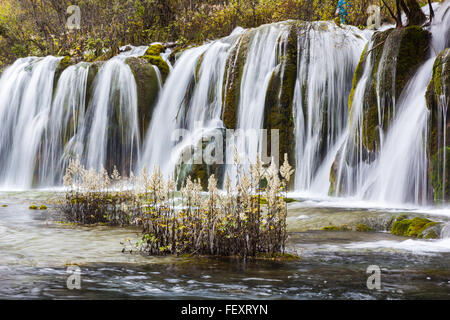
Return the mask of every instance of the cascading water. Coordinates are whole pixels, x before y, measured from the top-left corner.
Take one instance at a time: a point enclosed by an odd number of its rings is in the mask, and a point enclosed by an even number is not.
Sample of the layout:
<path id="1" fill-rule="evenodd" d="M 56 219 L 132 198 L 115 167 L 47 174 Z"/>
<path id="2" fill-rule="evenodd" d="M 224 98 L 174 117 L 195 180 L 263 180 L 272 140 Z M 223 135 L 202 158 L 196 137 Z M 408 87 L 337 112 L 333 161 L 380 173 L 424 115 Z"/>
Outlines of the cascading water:
<path id="1" fill-rule="evenodd" d="M 295 134 L 296 138 L 296 162 L 295 189 L 320 194 L 327 194 L 330 186 L 329 179 L 330 168 L 345 135 L 348 121 L 348 97 L 350 92 L 353 75 L 362 52 L 367 41 L 366 37 L 371 35 L 370 31 L 364 33 L 356 28 L 350 27 L 340 28 L 331 23 L 316 22 L 299 36 L 297 81 L 295 90 L 294 103 L 296 118 Z"/>
<path id="2" fill-rule="evenodd" d="M 129 172 L 137 159 L 139 154 L 140 140 L 137 122 L 137 102 L 136 83 L 132 72 L 125 62 L 126 58 L 143 55 L 148 47 L 136 47 L 104 63 L 94 81 L 92 95 L 88 106 L 86 100 L 90 64 L 82 63 L 66 68 L 58 77 L 56 71 L 62 58 L 52 57 L 19 59 L 3 73 L 0 80 L 2 99 L 0 103 L 0 118 L 3 124 L 0 129 L 0 185 L 6 188 L 28 189 L 34 186 L 49 186 L 60 185 L 65 168 L 70 158 L 80 157 L 87 166 L 98 169 L 118 165 L 121 170 Z M 161 85 L 159 69 L 157 73 Z M 53 82 L 58 79 L 57 85 Z"/>
<path id="3" fill-rule="evenodd" d="M 11 188 L 30 188 L 33 183 L 36 163 L 40 163 L 39 166 L 46 166 L 40 161 L 43 156 L 39 149 L 51 114 L 51 109 L 54 77 L 55 71 L 61 58 L 47 57 L 45 58 L 28 58 L 20 59 L 5 71 L 0 80 L 1 95 L 0 108 L 0 120 L 2 124 L 0 128 L 0 156 L 1 160 L 0 173 L 0 183 Z"/>
<path id="4" fill-rule="evenodd" d="M 243 30 L 239 28 L 228 37 L 199 47 L 187 50 L 177 62 L 165 85 L 153 115 L 153 119 L 146 137 L 143 154 L 139 166 L 142 170 L 145 166 L 150 169 L 158 165 L 166 176 L 172 175 L 183 151 L 188 147 L 197 143 L 201 138 L 205 130 L 224 127 L 221 120 L 222 102 L 222 84 L 228 55 L 237 43 L 238 38 Z M 186 135 L 181 143 L 176 143 L 179 137 L 175 136 L 177 129 L 187 129 Z"/>
<path id="5" fill-rule="evenodd" d="M 236 147 L 242 161 L 247 162 L 254 162 L 256 158 L 261 152 L 261 143 L 259 135 L 252 135 L 251 130 L 263 128 L 265 100 L 270 81 L 275 69 L 280 63 L 279 56 L 284 56 L 287 39 L 290 30 L 289 25 L 278 24 L 260 27 L 258 31 L 252 38 L 248 50 L 241 83 L 240 86 L 240 101 L 238 107 L 238 113 L 237 128 L 248 134 L 245 138 L 236 140 Z M 232 159 L 233 154 L 228 154 L 226 159 Z M 235 174 L 232 173 L 229 175 L 234 178 Z M 235 152 L 230 149 L 230 152 Z"/>
<path id="6" fill-rule="evenodd" d="M 421 66 L 396 100 L 395 72 L 383 72 L 395 69 L 396 44 L 390 37 L 386 46 L 393 49 L 384 51 L 378 61 L 378 71 L 374 73 L 372 54 L 374 43 L 368 39 L 375 33 L 348 26 L 340 27 L 330 22 L 297 23 L 293 21 L 281 22 L 247 30 L 238 27 L 230 36 L 185 51 L 172 69 L 164 86 L 159 67 L 153 66 L 161 91 L 142 145 L 141 140 L 144 128 L 140 128 L 137 85 L 133 72 L 127 63 L 128 58 L 142 56 L 148 47 L 131 48 L 101 65 L 93 82 L 88 80 L 92 64 L 82 63 L 66 68 L 58 77 L 56 71 L 61 58 L 52 57 L 20 59 L 4 72 L 0 80 L 1 99 L 0 104 L 0 185 L 20 188 L 59 185 L 68 160 L 78 155 L 87 167 L 96 169 L 118 167 L 122 173 L 160 166 L 165 175 L 173 175 L 184 152 L 205 148 L 204 137 L 227 128 L 247 133 L 251 129 L 265 129 L 274 108 L 284 108 L 279 113 L 292 112 L 294 157 L 296 168 L 294 190 L 327 196 L 330 189 L 330 170 L 334 194 L 382 202 L 426 204 L 429 187 L 427 146 L 429 133 L 429 117 L 424 96 L 432 71 L 433 62 L 440 51 L 448 45 L 449 14 L 445 15 L 447 3 L 436 9 L 436 18 L 428 30 L 433 34 L 431 58 Z M 364 109 L 367 88 L 374 80 L 376 93 L 377 143 L 375 150 L 367 151 L 367 142 L 363 141 Z M 261 136 L 246 135 L 244 140 L 234 140 L 242 161 L 251 161 L 264 151 Z M 445 139 L 438 144 L 446 147 L 448 97 L 442 96 L 438 132 Z M 351 97 L 353 103 L 349 112 L 348 100 L 356 67 L 367 42 L 366 57 L 357 85 Z M 294 84 L 291 95 L 284 95 L 287 76 L 294 56 Z M 233 159 L 234 149 L 227 146 L 224 160 L 229 162 Z M 447 169 L 445 152 L 439 170 L 445 177 Z M 233 180 L 235 169 L 229 165 L 226 169 Z M 160 56 L 168 62 L 170 50 Z M 291 100 L 286 109 L 286 96 Z M 289 51 L 293 45 L 295 53 Z"/>
<path id="7" fill-rule="evenodd" d="M 187 147 L 193 147 L 208 130 L 222 128 L 224 104 L 232 81 L 239 81 L 237 88 L 239 100 L 237 104 L 236 129 L 246 133 L 253 129 L 263 129 L 266 97 L 270 82 L 275 72 L 279 72 L 282 80 L 286 64 L 285 58 L 288 38 L 293 24 L 291 22 L 268 25 L 246 31 L 238 28 L 231 36 L 194 49 L 187 50 L 180 58 L 167 82 L 154 114 L 153 120 L 146 139 L 144 153 L 140 167 L 162 166 L 163 171 L 166 175 L 173 174 L 175 165 Z M 321 189 L 328 188 L 329 183 L 326 169 L 318 170 L 323 159 L 319 156 L 320 139 L 328 134 L 323 149 L 332 150 L 343 134 L 347 121 L 347 105 L 346 98 L 351 88 L 352 75 L 369 34 L 352 27 L 340 28 L 331 23 L 315 23 L 298 34 L 298 43 L 299 51 L 297 84 L 295 91 L 295 108 L 302 111 L 297 114 L 297 123 L 306 117 L 308 126 L 296 129 L 297 143 L 297 154 L 303 154 L 296 159 L 301 165 L 297 175 L 297 187 L 305 189 L 310 187 L 319 170 Z M 259 135 L 249 135 L 242 139 L 238 139 L 234 142 L 242 161 L 253 161 L 260 152 L 262 147 Z M 181 128 L 189 130 L 189 138 L 180 143 L 173 142 L 171 137 L 175 130 Z M 230 76 L 241 62 L 243 66 L 239 79 Z M 234 148 L 226 148 L 226 160 L 233 159 Z M 233 166 L 228 166 L 228 173 L 233 177 Z M 326 118 L 323 118 L 323 108 L 327 109 Z M 303 108 L 310 114 L 303 116 Z M 321 103 L 314 103 L 318 96 Z M 237 60 L 244 57 L 245 63 Z M 320 127 L 328 131 L 316 130 Z M 331 156 L 325 162 L 330 163 Z"/>
<path id="8" fill-rule="evenodd" d="M 137 88 L 133 73 L 125 61 L 129 57 L 143 56 L 148 47 L 137 47 L 123 53 L 105 63 L 99 71 L 94 83 L 93 96 L 89 104 L 87 116 L 88 120 L 91 124 L 90 129 L 86 136 L 86 148 L 84 157 L 88 168 L 93 168 L 97 170 L 117 166 L 122 173 L 128 173 L 133 170 L 135 161 L 139 158 L 140 150 L 140 139 L 138 123 L 137 102 Z"/>
<path id="9" fill-rule="evenodd" d="M 380 89 L 381 78 L 387 76 L 377 73 L 378 89 L 377 101 L 378 109 L 378 123 L 380 142 L 379 152 L 368 156 L 363 146 L 362 116 L 365 98 L 364 94 L 372 69 L 370 52 L 366 60 L 365 70 L 357 87 L 354 94 L 349 135 L 337 162 L 339 166 L 337 174 L 337 193 L 349 196 L 355 196 L 360 199 L 393 204 L 426 204 L 429 198 L 428 165 L 427 151 L 429 131 L 429 111 L 426 104 L 425 96 L 431 77 L 434 62 L 438 53 L 446 47 L 448 39 L 441 36 L 450 30 L 450 15 L 443 5 L 436 13 L 436 17 L 429 30 L 433 36 L 431 46 L 431 57 L 422 65 L 411 79 L 403 91 L 398 102 L 395 101 L 395 96 L 392 92 L 389 99 L 384 96 L 388 93 Z M 394 110 L 392 120 L 386 133 L 382 129 L 386 110 Z M 385 104 L 386 100 L 391 100 L 395 107 L 389 109 Z M 379 65 L 386 63 L 385 49 Z M 369 52 L 372 47 L 373 43 L 369 43 Z M 351 163 L 357 163 L 356 167 Z"/>
<path id="10" fill-rule="evenodd" d="M 87 84 L 89 69 L 89 65 L 85 63 L 81 63 L 74 66 L 71 66 L 64 70 L 59 79 L 53 100 L 51 113 L 46 127 L 42 149 L 42 161 L 39 168 L 39 185 L 46 185 L 50 186 L 59 184 L 64 173 L 66 165 L 70 159 L 82 154 L 84 143 L 83 135 L 85 128 L 86 96 Z"/>

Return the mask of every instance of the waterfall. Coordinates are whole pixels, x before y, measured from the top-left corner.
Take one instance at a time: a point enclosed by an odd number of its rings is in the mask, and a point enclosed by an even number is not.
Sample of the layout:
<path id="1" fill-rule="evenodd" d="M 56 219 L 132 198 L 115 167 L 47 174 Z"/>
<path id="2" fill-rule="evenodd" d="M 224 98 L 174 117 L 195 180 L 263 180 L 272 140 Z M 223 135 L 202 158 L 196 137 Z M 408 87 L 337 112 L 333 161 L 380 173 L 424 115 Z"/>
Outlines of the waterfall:
<path id="1" fill-rule="evenodd" d="M 143 55 L 148 47 L 136 47 L 104 63 L 96 76 L 93 84 L 92 97 L 87 106 L 88 79 L 90 64 L 82 63 L 68 67 L 58 76 L 57 69 L 62 58 L 54 57 L 39 58 L 31 57 L 18 60 L 3 73 L 0 79 L 0 119 L 2 123 L 0 130 L 0 185 L 5 188 L 29 189 L 33 186 L 49 186 L 60 185 L 69 159 L 79 156 L 88 167 L 96 168 L 118 166 L 124 172 L 130 172 L 139 156 L 140 140 L 137 122 L 137 96 L 135 79 L 129 67 L 125 62 L 125 58 Z M 158 69 L 157 75 L 162 86 L 161 76 Z"/>
<path id="2" fill-rule="evenodd" d="M 237 29 L 230 36 L 196 48 L 186 50 L 176 64 L 165 85 L 144 144 L 144 150 L 140 168 L 160 166 L 166 175 L 173 174 L 176 165 L 186 148 L 198 149 L 198 143 L 210 130 L 224 128 L 223 114 L 230 89 L 237 80 L 237 111 L 234 130 L 244 133 L 244 139 L 233 140 L 243 162 L 253 162 L 262 151 L 261 135 L 245 135 L 252 129 L 263 129 L 267 93 L 273 74 L 279 74 L 282 80 L 286 65 L 286 48 L 293 21 L 263 26 L 249 30 Z M 347 125 L 347 98 L 351 88 L 351 80 L 365 43 L 372 32 L 363 32 L 353 27 L 341 28 L 332 23 L 321 22 L 299 26 L 298 43 L 297 79 L 294 106 L 296 110 L 296 147 L 297 163 L 296 188 L 307 189 L 314 185 L 322 191 L 329 188 L 328 175 L 333 156 L 325 157 L 320 156 L 321 151 L 336 153 Z M 234 148 L 227 146 L 225 158 L 228 163 L 233 159 Z M 180 142 L 177 129 L 184 129 L 189 132 Z M 231 178 L 235 175 L 233 166 L 226 166 Z M 299 125 L 306 120 L 306 126 Z M 326 141 L 320 141 L 324 136 Z M 233 77 L 233 73 L 240 75 Z"/>
<path id="3" fill-rule="evenodd" d="M 0 128 L 0 155 L 1 159 L 0 174 L 0 181 L 2 185 L 15 188 L 30 188 L 36 178 L 34 169 L 37 162 L 40 162 L 42 155 L 40 147 L 51 112 L 53 86 L 55 71 L 61 58 L 48 57 L 44 58 L 26 58 L 17 60 L 14 64 L 5 71 L 0 80 L 1 95 L 0 106 L 0 120 L 2 124 Z"/>
<path id="4" fill-rule="evenodd" d="M 143 154 L 139 166 L 142 170 L 145 166 L 150 169 L 158 165 L 166 176 L 173 175 L 176 166 L 184 150 L 189 147 L 195 145 L 201 140 L 205 130 L 224 127 L 221 119 L 222 103 L 222 88 L 226 62 L 230 53 L 237 44 L 237 39 L 244 29 L 238 28 L 230 36 L 202 46 L 186 50 L 177 62 L 167 80 L 154 112 L 152 121 L 145 140 Z M 176 136 L 182 132 L 177 129 L 185 129 L 185 136 Z"/>
<path id="5" fill-rule="evenodd" d="M 350 27 L 340 28 L 333 24 L 320 22 L 312 24 L 312 28 L 306 30 L 304 35 L 300 35 L 298 46 L 299 54 L 297 81 L 295 90 L 294 105 L 296 116 L 296 126 L 295 130 L 296 142 L 296 164 L 295 189 L 321 194 L 327 194 L 330 186 L 329 179 L 330 168 L 338 150 L 342 144 L 348 123 L 348 97 L 350 93 L 353 75 L 370 32 L 363 33 L 356 28 Z"/>
<path id="6" fill-rule="evenodd" d="M 42 150 L 42 154 L 43 160 L 39 169 L 39 185 L 46 185 L 50 186 L 59 184 L 65 172 L 66 165 L 70 159 L 82 154 L 84 143 L 83 135 L 85 127 L 86 97 L 87 82 L 89 70 L 89 65 L 85 63 L 81 63 L 74 66 L 69 66 L 61 75 L 59 79 L 53 101 L 50 115 L 45 132 Z"/>
<path id="7" fill-rule="evenodd" d="M 87 117 L 91 125 L 86 138 L 86 151 L 85 157 L 87 167 L 96 169 L 118 167 L 119 171 L 126 174 L 133 170 L 135 161 L 139 158 L 140 150 L 140 139 L 138 123 L 137 102 L 137 87 L 132 71 L 125 61 L 128 57 L 142 56 L 149 47 L 136 47 L 117 56 L 106 62 L 100 69 L 94 83 L 93 96 L 89 104 Z"/>
<path id="8" fill-rule="evenodd" d="M 296 166 L 293 190 L 305 193 L 349 197 L 377 202 L 422 205 L 430 200 L 430 137 L 433 129 L 437 129 L 439 149 L 447 145 L 448 96 L 439 96 L 436 128 L 430 128 L 431 119 L 425 96 L 433 71 L 433 65 L 439 53 L 449 45 L 450 13 L 448 2 L 435 6 L 436 17 L 428 29 L 433 36 L 430 45 L 431 54 L 399 88 L 395 88 L 397 56 L 401 45 L 386 33 L 360 29 L 350 26 L 338 26 L 332 22 L 306 22 L 288 21 L 264 25 L 253 29 L 236 28 L 230 36 L 184 50 L 173 67 L 169 62 L 170 49 L 160 55 L 169 65 L 169 77 L 154 64 L 150 73 L 136 82 L 143 59 L 126 59 L 143 56 L 148 47 L 123 47 L 120 54 L 105 62 L 80 63 L 65 68 L 59 57 L 32 57 L 19 59 L 2 73 L 0 83 L 0 187 L 26 189 L 36 186 L 60 185 L 69 158 L 78 157 L 88 168 L 112 170 L 115 165 L 123 175 L 159 166 L 165 176 L 175 175 L 183 180 L 188 173 L 206 180 L 211 172 L 236 176 L 236 169 L 233 165 L 218 166 L 206 164 L 199 157 L 212 140 L 229 129 L 240 137 L 227 134 L 223 150 L 225 165 L 232 162 L 236 147 L 245 168 L 259 156 L 265 158 L 266 146 L 259 129 L 280 129 L 280 151 L 291 153 L 291 164 Z M 443 151 L 438 168 L 438 175 L 448 176 L 447 153 Z M 367 124 L 369 97 L 373 124 L 368 139 Z M 153 92 L 151 103 L 139 98 Z M 155 81 L 148 87 L 142 84 L 149 79 Z"/>
<path id="9" fill-rule="evenodd" d="M 377 89 L 378 123 L 380 142 L 379 151 L 368 154 L 363 145 L 362 119 L 363 107 L 366 98 L 364 94 L 373 68 L 371 53 L 366 59 L 363 75 L 356 88 L 354 96 L 351 117 L 352 124 L 349 128 L 349 132 L 341 154 L 336 158 L 339 165 L 338 174 L 338 188 L 335 192 L 345 196 L 355 196 L 359 199 L 383 203 L 398 204 L 410 203 L 415 205 L 426 204 L 429 198 L 428 163 L 429 111 L 426 104 L 425 94 L 433 71 L 433 65 L 438 53 L 446 47 L 449 38 L 442 37 L 450 28 L 450 15 L 444 5 L 436 13 L 436 17 L 429 29 L 433 36 L 431 46 L 431 57 L 419 68 L 403 90 L 398 102 L 393 91 L 381 90 L 383 79 L 387 75 L 379 73 L 383 64 L 390 63 L 386 58 L 386 48 L 383 52 L 378 69 L 377 78 Z M 395 111 L 385 134 L 382 129 L 387 110 Z M 394 104 L 392 108 L 386 107 L 386 102 Z M 388 50 L 395 47 L 393 43 L 388 46 Z M 372 47 L 374 43 L 369 43 L 369 52 Z M 395 80 L 395 73 L 391 76 Z M 447 124 L 443 123 L 443 129 Z"/>

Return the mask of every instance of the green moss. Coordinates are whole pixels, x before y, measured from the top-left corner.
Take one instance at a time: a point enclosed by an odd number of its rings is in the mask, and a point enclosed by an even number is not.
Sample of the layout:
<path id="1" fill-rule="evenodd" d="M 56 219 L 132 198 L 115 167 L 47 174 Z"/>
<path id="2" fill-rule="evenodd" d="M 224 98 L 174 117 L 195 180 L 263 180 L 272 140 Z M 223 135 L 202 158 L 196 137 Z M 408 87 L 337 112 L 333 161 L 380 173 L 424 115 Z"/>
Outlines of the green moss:
<path id="1" fill-rule="evenodd" d="M 424 231 L 438 224 L 437 223 L 425 218 L 420 218 L 418 217 L 413 219 L 405 219 L 397 220 L 392 227 L 391 232 L 394 235 L 409 237 L 421 238 Z"/>
<path id="2" fill-rule="evenodd" d="M 434 199 L 437 202 L 442 202 L 449 201 L 450 197 L 450 155 L 449 151 L 450 145 L 450 112 L 448 107 L 448 103 L 450 95 L 450 48 L 446 48 L 437 57 L 434 64 L 432 77 L 427 89 L 426 98 L 427 106 L 430 111 L 429 124 L 430 135 L 428 141 L 430 176 L 430 181 L 433 189 Z M 445 176 L 444 173 L 444 155 L 446 159 L 445 168 Z M 443 125 L 447 123 L 447 128 L 445 132 Z M 446 141 L 446 145 L 444 147 L 444 141 Z M 443 135 L 446 131 L 446 136 Z"/>
<path id="3" fill-rule="evenodd" d="M 4 208 L 8 207 L 8 205 L 4 204 L 0 206 Z"/>
<path id="4" fill-rule="evenodd" d="M 53 88 L 55 92 L 57 85 L 57 83 L 60 77 L 64 70 L 68 68 L 69 66 L 73 64 L 73 62 L 70 56 L 64 56 L 60 61 L 55 71 L 54 75 L 54 79 Z"/>
<path id="5" fill-rule="evenodd" d="M 149 46 L 149 47 L 145 53 L 146 56 L 158 56 L 165 51 L 165 49 L 164 45 L 160 44 L 156 44 Z"/>
<path id="6" fill-rule="evenodd" d="M 203 163 L 201 164 L 189 164 L 188 161 L 184 161 L 181 165 L 177 166 L 176 173 L 177 180 L 178 184 L 178 188 L 182 188 L 189 176 L 193 180 L 200 180 L 202 188 L 206 191 L 208 186 L 208 181 L 211 175 L 214 175 L 218 182 L 218 185 L 222 185 L 223 181 L 224 181 L 225 167 L 223 164 L 214 163 L 210 164 Z M 207 148 L 210 143 L 213 143 L 213 141 L 209 142 L 204 141 L 202 145 L 203 151 Z M 222 152 L 225 154 L 225 149 L 226 147 L 224 143 Z M 193 160 L 191 159 L 185 159 L 188 160 Z"/>
<path id="7" fill-rule="evenodd" d="M 367 44 L 364 49 L 359 62 L 356 69 L 353 77 L 352 88 L 351 93 L 350 91 L 349 102 L 348 104 L 349 106 L 350 111 L 353 103 L 353 99 L 356 88 L 363 74 L 367 56 L 368 44 Z"/>
<path id="8" fill-rule="evenodd" d="M 38 210 L 38 206 L 36 205 L 32 205 L 28 207 L 30 208 L 28 209 L 33 210 Z"/>
<path id="9" fill-rule="evenodd" d="M 238 43 L 228 58 L 226 65 L 226 72 L 223 85 L 224 90 L 223 95 L 223 106 L 222 117 L 224 124 L 227 129 L 236 129 L 240 96 L 240 88 L 246 60 L 249 44 L 252 38 L 252 31 L 248 31 L 242 35 Z"/>
<path id="10" fill-rule="evenodd" d="M 153 65 L 157 66 L 159 69 L 164 82 L 170 72 L 170 68 L 167 63 L 167 62 L 162 59 L 162 57 L 158 56 L 146 55 L 142 57 L 142 58 L 146 60 Z"/>
<path id="11" fill-rule="evenodd" d="M 39 209 L 42 210 L 47 210 L 47 206 L 45 205 L 41 205 Z"/>
<path id="12" fill-rule="evenodd" d="M 365 224 L 360 224 L 356 227 L 356 231 L 361 232 L 373 232 L 374 230 L 369 226 Z"/>
<path id="13" fill-rule="evenodd" d="M 347 225 L 337 226 L 332 225 L 324 227 L 320 230 L 325 231 L 349 231 L 351 230 Z"/>
<path id="14" fill-rule="evenodd" d="M 411 26 L 404 29 L 404 33 L 402 37 L 398 57 L 396 72 L 396 97 L 398 97 L 409 80 L 415 73 L 417 69 L 427 58 L 431 37 L 430 33 L 419 26 Z"/>
<path id="15" fill-rule="evenodd" d="M 294 261 L 298 261 L 301 259 L 298 255 L 287 253 L 276 253 L 272 254 L 266 253 L 261 253 L 256 256 L 257 261 L 258 260 L 268 260 L 286 262 Z"/>
<path id="16" fill-rule="evenodd" d="M 433 189 L 434 197 L 434 201 L 439 202 L 450 200 L 450 145 L 437 151 L 432 157 L 430 163 L 430 181 Z M 445 159 L 445 166 L 446 168 L 444 177 L 444 157 Z"/>
<path id="17" fill-rule="evenodd" d="M 427 240 L 434 239 L 439 239 L 440 237 L 438 233 L 434 230 L 431 230 L 425 234 L 422 238 L 425 239 L 429 239 Z"/>
<path id="18" fill-rule="evenodd" d="M 369 83 L 364 94 L 364 107 L 362 127 L 362 141 L 365 148 L 370 152 L 377 151 L 380 145 L 380 129 L 386 132 L 395 113 L 394 106 L 399 97 L 406 85 L 418 68 L 427 58 L 431 36 L 429 32 L 417 26 L 413 26 L 399 29 L 391 29 L 381 32 L 375 33 L 372 39 L 373 45 L 370 52 L 371 64 Z M 355 90 L 358 80 L 362 71 L 358 68 L 354 78 L 353 91 Z M 382 123 L 379 122 L 379 102 L 384 109 Z M 349 99 L 350 107 L 353 103 L 353 93 Z M 364 59 L 359 62 L 363 63 Z"/>
<path id="19" fill-rule="evenodd" d="M 88 76 L 86 86 L 86 98 L 85 103 L 86 109 L 89 105 L 89 103 L 92 97 L 94 89 L 94 81 L 97 75 L 99 70 L 101 67 L 103 63 L 101 62 L 96 62 L 98 63 L 93 63 L 89 64 Z"/>
<path id="20" fill-rule="evenodd" d="M 195 79 L 198 83 L 200 76 L 200 70 L 204 57 L 204 52 L 199 58 L 196 65 L 195 72 Z"/>
<path id="21" fill-rule="evenodd" d="M 289 163 L 295 164 L 295 150 L 294 123 L 293 106 L 295 87 L 297 79 L 298 34 L 298 30 L 296 26 L 292 26 L 286 44 L 286 54 L 279 57 L 279 65 L 273 73 L 269 84 L 265 102 L 264 119 L 264 126 L 268 131 L 268 154 L 271 154 L 271 130 L 277 129 L 279 133 L 279 158 L 281 162 L 284 157 L 284 153 L 289 155 Z"/>

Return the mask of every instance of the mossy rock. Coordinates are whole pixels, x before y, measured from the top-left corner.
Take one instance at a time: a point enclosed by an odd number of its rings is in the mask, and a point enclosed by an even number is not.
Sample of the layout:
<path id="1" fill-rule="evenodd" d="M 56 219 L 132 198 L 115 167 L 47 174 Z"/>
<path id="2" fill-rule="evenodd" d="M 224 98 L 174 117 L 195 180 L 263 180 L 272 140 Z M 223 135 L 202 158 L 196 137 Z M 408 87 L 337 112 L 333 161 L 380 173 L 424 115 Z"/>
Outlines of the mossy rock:
<path id="1" fill-rule="evenodd" d="M 88 76 L 86 86 L 86 97 L 85 104 L 86 108 L 88 106 L 94 92 L 94 82 L 97 75 L 99 71 L 103 64 L 103 62 L 96 62 L 94 63 L 90 63 L 89 65 Z"/>
<path id="2" fill-rule="evenodd" d="M 8 207 L 8 205 L 4 204 L 0 206 L 4 208 Z"/>
<path id="3" fill-rule="evenodd" d="M 286 54 L 279 57 L 280 63 L 273 73 L 269 84 L 265 102 L 264 117 L 264 126 L 268 131 L 267 152 L 271 155 L 271 130 L 279 130 L 279 158 L 281 162 L 284 158 L 284 154 L 288 154 L 288 160 L 291 165 L 295 164 L 295 146 L 293 106 L 295 87 L 297 79 L 298 38 L 298 30 L 296 26 L 292 26 L 289 32 L 286 44 Z"/>
<path id="4" fill-rule="evenodd" d="M 64 71 L 65 70 L 70 66 L 74 64 L 75 64 L 75 60 L 74 60 L 69 56 L 64 56 L 60 61 L 55 71 L 54 76 L 54 81 L 53 86 L 54 91 L 56 90 L 57 84 L 59 80 L 59 79 Z"/>
<path id="5" fill-rule="evenodd" d="M 450 143 L 448 147 L 442 148 L 431 157 L 430 166 L 430 179 L 431 185 L 433 189 L 434 198 L 435 202 L 446 202 L 450 200 Z M 444 170 L 444 164 L 445 166 L 445 173 Z"/>
<path id="6" fill-rule="evenodd" d="M 351 109 L 353 103 L 353 99 L 356 87 L 361 79 L 364 72 L 364 68 L 366 61 L 366 57 L 368 49 L 368 44 L 366 44 L 366 45 L 361 56 L 360 61 L 359 61 L 353 77 L 352 88 L 349 98 L 349 109 Z"/>
<path id="7" fill-rule="evenodd" d="M 439 224 L 437 223 L 425 218 L 416 217 L 412 219 L 404 219 L 396 220 L 393 225 L 391 230 L 391 234 L 395 235 L 409 237 L 422 238 L 426 237 L 429 238 L 432 236 L 429 232 L 425 232 L 430 228 L 435 226 Z"/>
<path id="8" fill-rule="evenodd" d="M 168 59 L 172 65 L 175 65 L 176 62 L 181 56 L 184 52 L 185 50 L 189 48 L 185 45 L 177 45 L 170 54 Z"/>
<path id="9" fill-rule="evenodd" d="M 237 125 L 238 109 L 239 108 L 241 83 L 248 51 L 249 45 L 252 39 L 253 34 L 251 30 L 249 30 L 240 37 L 239 41 L 228 58 L 226 65 L 223 87 L 223 106 L 222 117 L 224 124 L 227 129 L 236 129 Z"/>
<path id="10" fill-rule="evenodd" d="M 149 47 L 146 51 L 144 55 L 147 56 L 158 56 L 165 51 L 165 46 L 161 44 L 156 44 L 149 46 Z"/>
<path id="11" fill-rule="evenodd" d="M 32 205 L 28 207 L 30 208 L 28 209 L 33 210 L 38 210 L 38 206 L 36 205 Z"/>
<path id="12" fill-rule="evenodd" d="M 440 53 L 437 57 L 434 64 L 432 77 L 427 89 L 426 98 L 427 106 L 430 111 L 429 129 L 430 135 L 428 141 L 430 176 L 434 197 L 435 202 L 445 202 L 450 200 L 450 164 L 449 160 L 450 154 L 450 113 L 449 109 L 450 89 L 450 47 Z M 444 147 L 444 141 L 447 143 Z M 445 166 L 445 174 L 444 171 L 444 164 Z"/>
<path id="13" fill-rule="evenodd" d="M 132 71 L 136 81 L 138 102 L 138 118 L 141 137 L 145 137 L 149 124 L 150 124 L 154 109 L 156 105 L 158 96 L 160 92 L 160 86 L 157 74 L 154 67 L 147 60 L 140 58 L 133 57 L 127 59 L 126 62 Z"/>
<path id="14" fill-rule="evenodd" d="M 337 226 L 332 225 L 324 227 L 320 230 L 325 231 L 351 231 L 351 230 L 347 225 Z"/>
<path id="15" fill-rule="evenodd" d="M 147 60 L 150 64 L 157 66 L 160 71 L 163 82 L 166 80 L 170 72 L 170 68 L 166 61 L 163 60 L 161 56 L 151 55 L 145 55 L 140 58 Z"/>
<path id="16" fill-rule="evenodd" d="M 204 57 L 205 53 L 203 53 L 199 58 L 196 65 L 195 70 L 195 81 L 198 82 L 200 78 L 200 71 Z"/>
<path id="17" fill-rule="evenodd" d="M 354 91 L 364 71 L 365 62 L 369 56 L 371 60 L 368 84 L 364 93 L 362 131 L 362 141 L 365 148 L 371 153 L 380 149 L 380 129 L 386 133 L 388 129 L 395 111 L 395 104 L 406 85 L 418 68 L 427 58 L 430 44 L 431 34 L 419 26 L 411 26 L 406 28 L 392 29 L 375 33 L 372 39 L 373 44 L 370 51 L 366 49 L 360 61 L 354 77 L 352 92 L 349 98 L 349 105 L 351 109 L 354 102 Z M 379 124 L 379 102 L 384 109 L 382 122 Z"/>
<path id="18" fill-rule="evenodd" d="M 373 232 L 374 230 L 369 226 L 365 224 L 360 224 L 356 227 L 356 231 L 359 232 Z"/>
<path id="19" fill-rule="evenodd" d="M 48 209 L 46 205 L 42 205 L 38 208 L 41 210 L 47 210 Z"/>

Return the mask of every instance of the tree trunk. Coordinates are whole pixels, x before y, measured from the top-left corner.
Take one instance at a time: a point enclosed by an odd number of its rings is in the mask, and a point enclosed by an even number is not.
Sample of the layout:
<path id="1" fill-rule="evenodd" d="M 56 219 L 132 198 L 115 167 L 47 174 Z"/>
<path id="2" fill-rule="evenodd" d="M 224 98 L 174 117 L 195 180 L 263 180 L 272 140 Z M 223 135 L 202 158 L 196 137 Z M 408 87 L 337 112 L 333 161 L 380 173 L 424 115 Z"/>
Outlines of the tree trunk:
<path id="1" fill-rule="evenodd" d="M 406 12 L 408 20 L 408 25 L 421 25 L 427 20 L 425 15 L 421 9 L 420 5 L 418 4 L 416 0 L 405 0 L 409 12 Z"/>

